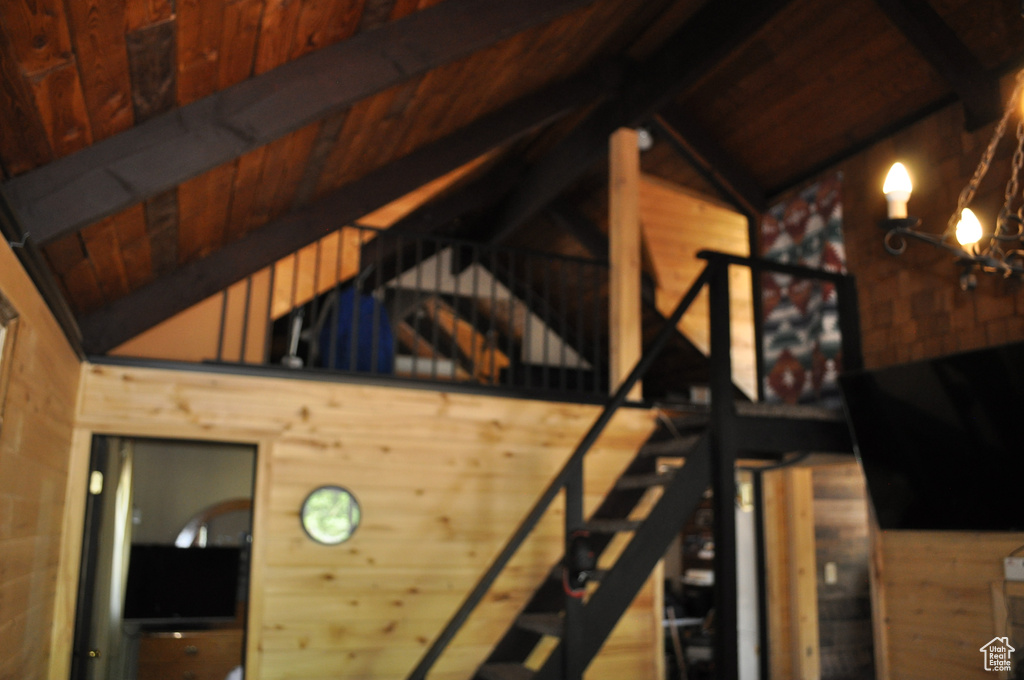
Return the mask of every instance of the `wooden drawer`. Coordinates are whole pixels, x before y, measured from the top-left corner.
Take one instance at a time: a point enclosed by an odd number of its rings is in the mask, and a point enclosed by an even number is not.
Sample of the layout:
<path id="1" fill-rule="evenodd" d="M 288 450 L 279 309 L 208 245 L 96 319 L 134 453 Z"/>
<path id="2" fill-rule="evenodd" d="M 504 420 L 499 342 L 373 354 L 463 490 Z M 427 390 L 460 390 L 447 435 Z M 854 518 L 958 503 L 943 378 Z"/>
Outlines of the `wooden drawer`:
<path id="1" fill-rule="evenodd" d="M 138 680 L 223 680 L 232 669 L 242 662 L 242 629 L 228 629 L 227 630 L 189 631 L 143 634 L 140 640 L 138 664 Z"/>

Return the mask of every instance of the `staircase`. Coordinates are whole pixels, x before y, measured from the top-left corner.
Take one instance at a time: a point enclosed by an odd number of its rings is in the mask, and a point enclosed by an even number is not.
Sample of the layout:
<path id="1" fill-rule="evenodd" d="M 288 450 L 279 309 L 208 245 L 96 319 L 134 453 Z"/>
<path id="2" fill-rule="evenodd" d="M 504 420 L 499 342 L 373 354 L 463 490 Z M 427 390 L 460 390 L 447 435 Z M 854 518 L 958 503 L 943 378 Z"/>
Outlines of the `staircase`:
<path id="1" fill-rule="evenodd" d="M 845 368 L 859 368 L 861 355 L 853 279 L 842 275 L 761 260 L 704 252 L 706 267 L 570 457 L 408 679 L 422 680 L 557 496 L 564 490 L 566 555 L 537 590 L 481 666 L 472 673 L 472 680 L 580 680 L 585 670 L 708 488 L 712 488 L 715 523 L 715 666 L 717 679 L 738 679 L 735 512 L 734 507 L 736 462 L 739 457 L 779 461 L 784 454 L 795 452 L 851 453 L 852 446 L 845 420 L 834 411 L 812 408 L 792 408 L 735 402 L 731 376 L 728 266 L 748 266 L 755 275 L 763 271 L 779 271 L 800 277 L 832 281 L 838 293 Z M 711 405 L 705 413 L 693 413 L 676 424 L 672 439 L 644 446 L 592 516 L 585 520 L 583 514 L 583 458 L 673 334 L 677 323 L 704 286 L 709 288 L 711 347 L 709 362 Z M 632 536 L 607 570 L 592 570 L 574 563 L 582 535 L 590 562 L 596 563 L 616 535 L 625 533 Z M 556 638 L 544 660 L 531 659 L 540 642 Z M 681 460 L 683 465 L 659 469 L 659 456 Z M 585 568 L 589 587 L 568 587 Z M 640 503 L 653 486 L 662 489 L 654 503 Z M 650 506 L 645 515 L 637 519 L 641 507 Z"/>
<path id="2" fill-rule="evenodd" d="M 562 641 L 566 634 L 574 634 L 569 625 L 579 620 L 582 646 L 572 649 L 581 668 L 594 656 L 685 522 L 697 507 L 710 483 L 710 455 L 706 416 L 696 416 L 685 420 L 680 438 L 671 441 L 669 448 L 663 445 L 642 448 L 590 519 L 583 526 L 596 562 L 618 532 L 633 535 L 611 567 L 591 574 L 589 580 L 597 585 L 585 598 L 574 602 L 565 595 L 565 558 L 538 590 L 474 676 L 478 680 L 542 680 L 561 678 L 567 652 Z M 557 637 L 560 641 L 539 669 L 531 670 L 523 665 L 544 637 Z M 660 486 L 663 492 L 642 520 L 631 519 L 647 490 Z M 667 455 L 684 459 L 683 465 L 658 470 L 658 458 Z M 566 601 L 576 611 L 566 611 Z"/>

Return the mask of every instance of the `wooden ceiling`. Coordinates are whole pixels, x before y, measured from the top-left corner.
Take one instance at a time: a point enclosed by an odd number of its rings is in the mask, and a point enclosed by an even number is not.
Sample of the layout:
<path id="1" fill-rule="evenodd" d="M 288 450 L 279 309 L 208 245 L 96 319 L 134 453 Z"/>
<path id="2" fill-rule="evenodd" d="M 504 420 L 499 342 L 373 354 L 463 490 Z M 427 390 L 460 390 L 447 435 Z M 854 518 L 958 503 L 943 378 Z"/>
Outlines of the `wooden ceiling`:
<path id="1" fill-rule="evenodd" d="M 4 0 L 0 8 L 0 222 L 66 327 L 80 329 L 87 352 L 111 348 L 102 329 L 121 328 L 123 340 L 332 231 L 477 160 L 456 184 L 433 183 L 427 206 L 399 222 L 400 228 L 451 232 L 482 241 L 528 240 L 535 248 L 559 247 L 529 228 L 551 205 L 588 204 L 606 152 L 606 136 L 618 126 L 647 125 L 657 144 L 644 158 L 644 171 L 728 201 L 753 216 L 774 197 L 855 151 L 959 99 L 972 126 L 991 122 L 1001 107 L 998 79 L 1023 63 L 1024 29 L 1020 3 L 1010 0 L 738 0 L 731 2 L 677 0 Z"/>

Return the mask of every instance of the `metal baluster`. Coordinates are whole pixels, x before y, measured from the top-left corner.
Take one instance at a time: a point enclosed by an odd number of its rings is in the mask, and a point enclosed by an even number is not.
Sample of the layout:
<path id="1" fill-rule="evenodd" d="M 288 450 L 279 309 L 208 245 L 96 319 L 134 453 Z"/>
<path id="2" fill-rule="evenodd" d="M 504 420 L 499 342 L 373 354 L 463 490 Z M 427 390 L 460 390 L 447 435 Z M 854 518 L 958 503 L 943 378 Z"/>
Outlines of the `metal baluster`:
<path id="1" fill-rule="evenodd" d="M 245 299 L 243 311 L 243 317 L 241 333 L 239 363 L 246 363 L 247 338 L 248 332 L 251 302 L 252 288 L 252 276 L 248 276 L 245 280 Z"/>
<path id="2" fill-rule="evenodd" d="M 593 388 L 595 393 L 602 393 L 601 379 L 603 363 L 601 336 L 603 328 L 601 323 L 602 315 L 601 292 L 604 268 L 596 265 L 592 265 L 595 280 L 593 293 L 594 307 L 594 350 L 592 371 L 593 375 Z"/>
<path id="3" fill-rule="evenodd" d="M 379 353 L 380 333 L 381 305 L 377 297 L 377 292 L 380 288 L 382 284 L 382 275 L 381 271 L 382 267 L 382 234 L 378 234 L 375 240 L 376 241 L 375 252 L 374 279 L 375 283 L 372 295 L 374 302 L 373 308 L 370 369 L 370 373 L 379 373 L 379 366 L 378 357 Z"/>
<path id="4" fill-rule="evenodd" d="M 480 298 L 479 283 L 479 251 L 478 247 L 474 245 L 471 250 L 472 264 L 472 293 L 473 305 L 471 311 L 471 321 L 473 342 L 472 344 L 470 365 L 474 375 L 474 379 L 478 380 L 477 359 L 477 348 L 479 344 L 477 336 L 480 335 L 479 330 L 479 302 Z"/>
<path id="5" fill-rule="evenodd" d="M 396 276 L 401 276 L 403 272 L 403 249 L 404 245 L 402 237 L 397 234 L 395 238 L 396 266 Z M 398 343 L 396 338 L 392 348 L 392 367 L 397 370 L 397 361 Z M 400 290 L 403 289 L 396 279 L 395 289 L 396 299 Z M 403 323 L 405 318 L 396 318 L 392 317 L 392 323 Z M 415 354 L 415 348 L 412 348 L 413 354 Z M 395 310 L 399 309 L 396 305 Z"/>
<path id="6" fill-rule="evenodd" d="M 507 335 L 507 349 L 506 353 L 508 361 L 508 367 L 506 371 L 506 378 L 507 386 L 511 386 L 515 384 L 514 379 L 514 371 L 518 369 L 518 357 L 514 357 L 515 322 L 515 304 L 516 300 L 515 291 L 515 268 L 514 251 L 509 250 L 507 254 L 508 258 L 508 287 L 509 291 L 508 302 L 509 306 L 508 310 Z"/>
<path id="7" fill-rule="evenodd" d="M 543 320 L 544 324 L 543 331 L 544 335 L 542 340 L 543 348 L 542 354 L 543 358 L 542 367 L 542 386 L 545 390 L 550 387 L 549 345 L 549 341 L 551 330 L 550 307 L 550 267 L 546 266 L 543 269 L 543 285 L 542 289 L 543 299 Z"/>
<path id="8" fill-rule="evenodd" d="M 568 307 L 568 299 L 566 273 L 566 268 L 567 262 L 563 260 L 559 264 L 559 271 L 561 302 L 560 309 L 561 345 L 559 362 L 560 384 L 560 388 L 563 392 L 567 390 L 567 349 L 568 345 L 567 336 L 568 329 L 567 325 Z"/>
<path id="9" fill-rule="evenodd" d="M 490 315 L 489 313 L 487 340 L 489 370 L 488 371 L 491 385 L 497 385 L 496 366 L 497 343 L 495 340 L 495 322 L 497 295 L 497 250 L 492 248 L 490 252 L 491 268 Z"/>
<path id="10" fill-rule="evenodd" d="M 289 305 L 288 344 L 288 349 L 286 356 L 285 365 L 291 368 L 299 368 L 301 365 L 296 359 L 299 332 L 301 332 L 301 326 L 302 320 L 296 313 L 296 306 L 299 264 L 298 251 L 293 254 L 292 282 Z"/>
<path id="11" fill-rule="evenodd" d="M 330 324 L 328 332 L 328 359 L 326 364 L 329 369 L 334 370 L 338 367 L 337 353 L 338 335 L 338 325 L 340 321 L 340 309 L 342 266 L 344 251 L 344 228 L 337 231 L 338 237 L 336 256 L 336 265 L 335 280 L 333 288 L 333 302 L 326 322 Z"/>
<path id="12" fill-rule="evenodd" d="M 276 275 L 276 263 L 270 266 L 268 287 L 266 319 L 264 346 L 264 364 L 271 364 L 271 356 L 273 333 L 273 304 L 274 290 Z"/>
<path id="13" fill-rule="evenodd" d="M 525 289 L 525 304 L 524 311 L 525 315 L 523 339 L 524 355 L 523 360 L 525 376 L 525 387 L 530 388 L 532 384 L 532 338 L 531 334 L 532 316 L 532 293 L 533 289 L 532 270 L 532 265 L 533 257 L 526 257 L 525 264 L 524 278 L 526 282 Z"/>
<path id="14" fill-rule="evenodd" d="M 223 348 L 225 336 L 225 329 L 227 312 L 228 290 L 226 289 L 221 292 L 221 306 L 220 323 L 218 335 L 218 339 L 216 359 L 219 362 L 223 361 Z"/>
<path id="15" fill-rule="evenodd" d="M 319 359 L 318 354 L 323 353 L 318 343 L 318 338 L 311 334 L 318 332 L 317 326 L 319 301 L 319 282 L 322 251 L 322 241 L 317 240 L 316 244 L 315 253 L 316 258 L 314 268 L 314 277 L 311 295 L 310 310 L 310 329 L 311 335 L 307 350 L 308 356 L 308 366 L 314 366 Z"/>
<path id="16" fill-rule="evenodd" d="M 418 377 L 418 371 L 419 361 L 418 350 L 421 339 L 419 319 L 419 315 L 424 311 L 420 309 L 421 303 L 422 270 L 423 252 L 423 244 L 421 236 L 416 238 L 415 255 L 416 270 L 414 298 L 416 302 L 417 313 L 417 320 L 414 340 L 417 346 L 414 349 L 412 360 L 412 378 Z"/>
<path id="17" fill-rule="evenodd" d="M 433 293 L 435 309 L 435 317 L 432 321 L 431 327 L 432 351 L 431 379 L 436 381 L 438 376 L 439 345 L 440 341 L 439 337 L 440 319 L 442 309 L 441 278 L 442 273 L 440 251 L 439 253 L 440 244 L 435 241 L 434 253 L 435 265 Z"/>
<path id="18" fill-rule="evenodd" d="M 360 319 L 359 319 L 363 264 L 361 257 L 365 234 L 365 228 L 357 227 L 359 236 L 358 241 L 358 256 L 356 264 L 356 270 L 357 274 L 350 287 L 352 296 L 352 307 L 348 337 L 349 341 L 348 354 L 349 354 L 348 371 L 358 371 L 359 333 Z"/>
<path id="19" fill-rule="evenodd" d="M 584 263 L 581 261 L 576 261 L 577 279 L 577 295 L 574 297 L 577 310 L 577 321 L 576 338 L 577 354 L 576 358 L 577 374 L 577 380 L 576 391 L 582 393 L 585 389 L 584 385 L 583 352 L 585 335 L 584 330 L 584 323 L 583 304 L 585 289 Z"/>
<path id="20" fill-rule="evenodd" d="M 456 272 L 456 267 L 459 264 L 456 259 L 461 251 L 457 244 L 451 244 L 448 249 L 449 255 L 449 265 L 448 270 L 453 278 L 453 315 L 451 340 L 452 354 L 453 358 L 451 372 L 451 380 L 454 384 L 457 378 L 457 371 L 458 361 L 456 360 L 460 352 L 458 341 L 459 307 L 459 281 L 460 277 Z"/>

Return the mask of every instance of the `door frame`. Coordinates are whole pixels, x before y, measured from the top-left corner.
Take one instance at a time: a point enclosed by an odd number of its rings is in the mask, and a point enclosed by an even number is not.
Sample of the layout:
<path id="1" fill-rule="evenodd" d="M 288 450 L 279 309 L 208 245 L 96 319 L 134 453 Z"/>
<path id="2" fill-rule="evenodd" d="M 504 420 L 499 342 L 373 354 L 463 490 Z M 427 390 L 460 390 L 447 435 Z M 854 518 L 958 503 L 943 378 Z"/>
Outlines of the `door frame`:
<path id="1" fill-rule="evenodd" d="M 213 437 L 208 433 L 186 432 L 169 432 L 166 427 L 149 428 L 143 427 L 113 428 L 98 430 L 77 427 L 73 429 L 63 515 L 60 559 L 58 564 L 53 623 L 51 631 L 51 652 L 47 680 L 69 680 L 78 603 L 78 594 L 91 460 L 92 442 L 95 435 L 116 437 L 192 441 L 246 445 L 254 447 L 256 456 L 254 473 L 252 523 L 252 543 L 250 553 L 248 608 L 246 613 L 244 661 L 247 680 L 258 680 L 260 676 L 259 624 L 262 620 L 263 602 L 262 596 L 264 552 L 265 519 L 263 509 L 269 492 L 268 479 L 271 441 L 267 439 L 254 439 L 228 432 Z"/>

